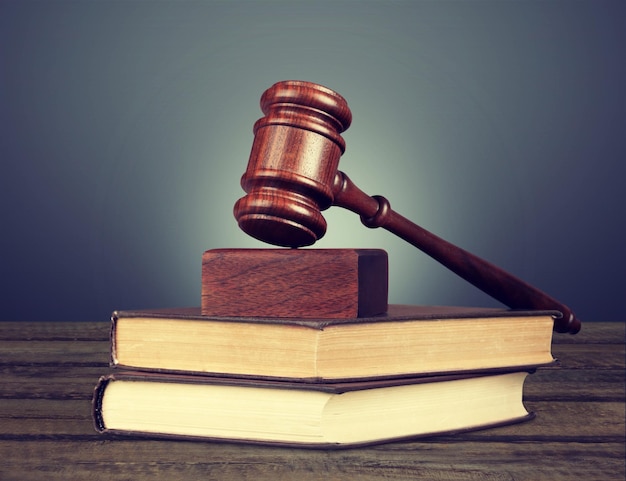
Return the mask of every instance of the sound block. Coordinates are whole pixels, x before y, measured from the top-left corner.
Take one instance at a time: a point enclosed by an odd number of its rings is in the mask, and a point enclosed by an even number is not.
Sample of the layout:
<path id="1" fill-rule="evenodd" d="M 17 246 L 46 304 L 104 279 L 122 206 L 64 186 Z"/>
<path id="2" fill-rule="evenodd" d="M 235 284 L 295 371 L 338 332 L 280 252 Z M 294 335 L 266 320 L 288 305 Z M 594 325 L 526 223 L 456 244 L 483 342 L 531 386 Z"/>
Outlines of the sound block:
<path id="1" fill-rule="evenodd" d="M 324 319 L 367 317 L 386 313 L 388 300 L 388 260 L 386 251 L 378 249 L 214 249 L 203 253 L 202 264 L 201 314 L 207 316 Z"/>

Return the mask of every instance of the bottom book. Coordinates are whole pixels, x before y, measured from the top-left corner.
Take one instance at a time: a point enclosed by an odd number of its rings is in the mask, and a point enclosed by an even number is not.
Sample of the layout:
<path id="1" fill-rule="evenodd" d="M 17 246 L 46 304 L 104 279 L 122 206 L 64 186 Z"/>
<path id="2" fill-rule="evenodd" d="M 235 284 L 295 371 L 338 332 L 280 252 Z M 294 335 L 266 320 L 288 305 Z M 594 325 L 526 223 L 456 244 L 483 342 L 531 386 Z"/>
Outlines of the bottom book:
<path id="1" fill-rule="evenodd" d="M 102 377 L 95 388 L 93 400 L 93 417 L 97 431 L 123 434 L 208 439 L 268 444 L 299 445 L 309 447 L 346 447 L 408 439 L 437 434 L 461 432 L 515 423 L 532 418 L 523 403 L 523 385 L 528 372 L 522 371 L 470 377 L 448 376 L 326 384 L 312 384 L 176 375 L 164 376 L 160 374 L 121 372 Z"/>

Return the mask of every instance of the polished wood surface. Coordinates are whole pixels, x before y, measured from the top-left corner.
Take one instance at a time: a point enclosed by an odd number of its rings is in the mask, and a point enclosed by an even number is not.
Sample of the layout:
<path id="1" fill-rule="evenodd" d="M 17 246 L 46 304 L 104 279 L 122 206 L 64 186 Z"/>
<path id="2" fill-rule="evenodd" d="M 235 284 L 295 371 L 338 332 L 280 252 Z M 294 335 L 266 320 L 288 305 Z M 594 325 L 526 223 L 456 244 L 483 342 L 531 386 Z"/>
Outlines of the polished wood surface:
<path id="1" fill-rule="evenodd" d="M 282 317 L 308 319 L 344 319 L 373 316 L 386 313 L 388 308 L 388 255 L 383 249 L 251 249 L 231 248 L 206 250 L 202 256 L 201 295 L 201 312 L 203 316 L 249 317 Z"/>
<path id="2" fill-rule="evenodd" d="M 310 245 L 325 234 L 327 225 L 320 211 L 329 207 L 333 201 L 332 187 L 340 157 L 345 149 L 345 143 L 340 134 L 349 127 L 352 115 L 344 98 L 335 92 L 320 85 L 298 81 L 286 81 L 277 83 L 265 91 L 261 98 L 261 109 L 265 115 L 255 123 L 253 130 L 255 136 L 246 171 L 241 178 L 241 185 L 247 195 L 237 201 L 234 207 L 234 214 L 241 229 L 253 237 L 274 245 L 289 247 L 298 247 Z"/>
<path id="3" fill-rule="evenodd" d="M 625 323 L 587 323 L 577 336 L 555 335 L 553 351 L 560 361 L 560 366 L 542 369 L 531 377 L 525 387 L 526 406 L 537 413 L 536 419 L 522 424 L 460 435 L 435 437 L 417 442 L 395 443 L 360 449 L 334 451 L 278 448 L 205 442 L 168 441 L 145 438 L 119 438 L 95 433 L 91 418 L 91 394 L 99 376 L 108 371 L 109 347 L 109 323 L 22 323 L 0 322 L 0 361 L 2 372 L 0 387 L 0 481 L 56 480 L 184 480 L 207 479 L 232 480 L 401 480 L 424 479 L 453 480 L 604 481 L 625 480 Z"/>
<path id="4" fill-rule="evenodd" d="M 384 196 L 369 196 L 359 189 L 338 167 L 340 157 L 345 149 L 345 143 L 340 134 L 349 127 L 352 117 L 346 101 L 341 95 L 321 85 L 300 81 L 283 81 L 275 84 L 264 92 L 261 98 L 261 107 L 265 116 L 254 124 L 255 136 L 247 168 L 241 179 L 241 186 L 247 194 L 234 205 L 234 214 L 241 229 L 253 237 L 273 245 L 289 247 L 298 247 L 311 245 L 325 234 L 327 225 L 321 212 L 333 204 L 359 214 L 364 225 L 372 228 L 381 227 L 401 237 L 467 281 L 507 306 L 516 309 L 558 310 L 564 315 L 555 322 L 555 331 L 575 333 L 580 330 L 581 322 L 568 307 L 537 288 L 496 266 L 437 236 L 395 212 Z"/>

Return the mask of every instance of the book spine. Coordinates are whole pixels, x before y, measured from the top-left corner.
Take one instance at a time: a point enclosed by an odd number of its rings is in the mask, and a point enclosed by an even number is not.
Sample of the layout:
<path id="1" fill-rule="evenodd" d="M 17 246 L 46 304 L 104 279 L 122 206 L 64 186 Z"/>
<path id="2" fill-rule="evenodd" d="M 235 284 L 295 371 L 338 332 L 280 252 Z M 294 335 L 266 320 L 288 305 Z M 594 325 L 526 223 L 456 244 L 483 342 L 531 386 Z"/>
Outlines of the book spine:
<path id="1" fill-rule="evenodd" d="M 111 321 L 109 335 L 110 342 L 109 343 L 110 347 L 109 352 L 109 364 L 112 368 L 118 364 L 117 353 L 117 325 L 119 317 L 117 311 L 114 311 L 111 316 Z"/>
<path id="2" fill-rule="evenodd" d="M 104 393 L 109 382 L 114 377 L 111 375 L 101 376 L 94 389 L 92 400 L 92 418 L 95 430 L 100 433 L 106 432 L 107 430 L 104 421 L 102 411 L 102 404 Z"/>

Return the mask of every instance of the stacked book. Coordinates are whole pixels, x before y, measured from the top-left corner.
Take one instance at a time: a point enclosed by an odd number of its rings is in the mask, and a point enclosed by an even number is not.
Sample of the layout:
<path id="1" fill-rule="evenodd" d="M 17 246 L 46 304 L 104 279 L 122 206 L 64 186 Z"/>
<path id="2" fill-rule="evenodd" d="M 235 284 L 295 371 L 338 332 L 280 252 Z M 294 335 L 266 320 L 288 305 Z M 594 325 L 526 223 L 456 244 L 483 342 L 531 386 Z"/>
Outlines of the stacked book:
<path id="1" fill-rule="evenodd" d="M 522 421 L 532 417 L 523 404 L 524 379 L 538 367 L 552 363 L 551 342 L 555 312 L 451 307 L 391 305 L 383 315 L 337 319 L 206 316 L 199 308 L 122 311 L 113 313 L 111 335 L 111 372 L 101 378 L 94 392 L 93 413 L 96 429 L 101 432 L 321 447 L 353 446 L 479 429 Z"/>

